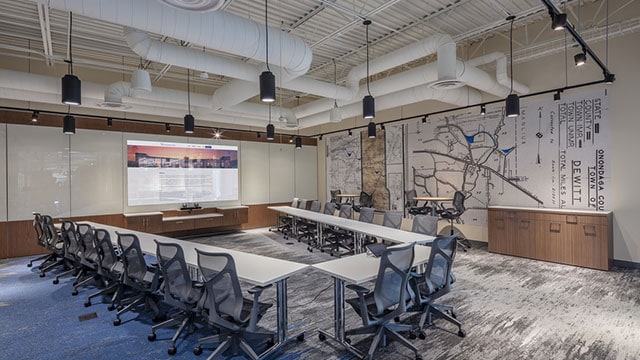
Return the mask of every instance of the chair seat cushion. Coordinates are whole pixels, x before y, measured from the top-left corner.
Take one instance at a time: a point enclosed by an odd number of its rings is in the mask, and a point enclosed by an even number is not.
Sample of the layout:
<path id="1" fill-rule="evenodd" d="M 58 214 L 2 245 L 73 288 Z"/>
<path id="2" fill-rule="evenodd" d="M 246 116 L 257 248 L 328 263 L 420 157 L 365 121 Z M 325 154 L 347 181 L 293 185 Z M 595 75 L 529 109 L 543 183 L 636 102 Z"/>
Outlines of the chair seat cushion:
<path id="1" fill-rule="evenodd" d="M 375 303 L 374 293 L 372 292 L 364 296 L 365 302 L 367 309 L 368 314 L 372 316 L 378 316 L 377 311 L 378 313 L 377 307 Z M 360 302 L 358 297 L 355 298 L 347 299 L 346 302 L 349 303 L 358 314 L 358 315 L 363 316 L 360 312 Z"/>

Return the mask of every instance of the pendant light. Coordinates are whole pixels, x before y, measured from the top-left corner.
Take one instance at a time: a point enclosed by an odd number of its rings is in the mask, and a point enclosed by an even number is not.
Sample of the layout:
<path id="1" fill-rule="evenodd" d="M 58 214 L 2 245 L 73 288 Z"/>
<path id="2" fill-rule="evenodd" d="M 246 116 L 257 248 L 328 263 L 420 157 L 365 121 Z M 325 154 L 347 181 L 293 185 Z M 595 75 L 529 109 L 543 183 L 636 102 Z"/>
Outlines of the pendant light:
<path id="1" fill-rule="evenodd" d="M 363 118 L 367 119 L 371 119 L 375 118 L 375 100 L 370 91 L 369 82 L 369 26 L 372 22 L 368 19 L 363 21 L 363 25 L 365 25 L 366 33 L 366 77 L 367 95 L 363 99 Z"/>
<path id="2" fill-rule="evenodd" d="M 267 4 L 267 0 L 265 0 L 265 58 L 266 66 L 267 70 L 261 73 L 259 78 L 260 90 L 260 101 L 270 103 L 275 102 L 276 98 L 276 93 L 275 78 L 274 74 L 270 71 L 269 62 L 268 30 Z"/>
<path id="3" fill-rule="evenodd" d="M 188 112 L 184 117 L 184 131 L 186 134 L 190 134 L 194 133 L 195 127 L 195 120 L 192 114 L 191 115 L 190 102 L 190 69 L 187 69 L 187 88 Z"/>
<path id="4" fill-rule="evenodd" d="M 81 82 L 79 78 L 73 74 L 72 45 L 72 14 L 70 11 L 69 16 L 69 33 L 68 37 L 69 53 L 69 59 L 64 61 L 68 63 L 68 74 L 64 75 L 61 85 L 62 93 L 62 103 L 69 105 L 81 105 Z"/>
<path id="5" fill-rule="evenodd" d="M 76 133 L 75 119 L 70 113 L 70 105 L 68 108 L 68 114 L 64 116 L 63 121 L 63 133 L 66 134 L 71 135 Z"/>
<path id="6" fill-rule="evenodd" d="M 275 136 L 275 128 L 273 124 L 271 122 L 271 104 L 269 104 L 269 122 L 266 128 L 266 136 L 267 140 L 271 141 L 274 140 Z"/>
<path id="7" fill-rule="evenodd" d="M 295 140 L 295 148 L 298 149 L 298 150 L 302 148 L 302 138 L 298 135 Z"/>
<path id="8" fill-rule="evenodd" d="M 341 121 L 342 119 L 341 109 L 338 107 L 337 103 L 337 99 L 334 98 L 334 105 L 330 112 L 330 122 L 337 123 Z M 332 59 L 334 67 L 334 83 L 337 87 L 337 68 L 335 59 Z"/>
<path id="9" fill-rule="evenodd" d="M 374 122 L 372 121 L 371 120 L 368 124 L 367 129 L 368 137 L 372 139 L 375 139 L 376 137 L 376 126 Z"/>
<path id="10" fill-rule="evenodd" d="M 505 20 L 510 21 L 510 76 L 511 80 L 510 93 L 506 99 L 505 110 L 507 117 L 514 117 L 518 116 L 520 111 L 519 100 L 519 96 L 513 92 L 513 29 L 513 23 L 516 17 L 512 15 Z"/>

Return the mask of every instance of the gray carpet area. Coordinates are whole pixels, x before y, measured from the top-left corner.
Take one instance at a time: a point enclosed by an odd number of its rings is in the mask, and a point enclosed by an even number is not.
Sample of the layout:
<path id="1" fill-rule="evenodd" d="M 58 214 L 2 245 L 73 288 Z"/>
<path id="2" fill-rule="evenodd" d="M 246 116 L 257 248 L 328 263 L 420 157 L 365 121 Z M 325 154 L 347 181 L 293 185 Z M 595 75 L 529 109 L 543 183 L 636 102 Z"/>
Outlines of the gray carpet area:
<path id="1" fill-rule="evenodd" d="M 457 279 L 453 292 L 442 298 L 441 302 L 455 307 L 467 333 L 466 339 L 456 336 L 457 328 L 439 319 L 427 332 L 427 340 L 411 340 L 420 350 L 424 359 L 640 359 L 640 270 L 618 269 L 605 272 L 488 253 L 486 247 L 476 245 L 467 252 L 458 252 L 454 268 Z M 160 330 L 156 342 L 150 343 L 145 339 L 151 325 L 150 315 L 143 311 L 129 313 L 120 327 L 111 326 L 114 314 L 98 301 L 90 308 L 83 308 L 83 296 L 92 291 L 83 290 L 80 296 L 70 297 L 72 279 L 66 278 L 58 285 L 51 285 L 52 274 L 40 279 L 35 269 L 26 267 L 28 258 L 0 260 L 0 344 L 0 359 L 113 359 L 124 358 L 147 359 L 196 359 L 191 351 L 197 337 L 206 335 L 206 329 L 178 343 L 178 354 L 171 357 L 166 354 L 166 341 L 175 330 Z M 330 341 L 320 342 L 316 329 L 333 329 L 333 284 L 330 277 L 311 269 L 290 278 L 288 283 L 289 305 L 289 323 L 292 335 L 301 330 L 306 331 L 306 340 L 300 343 L 294 341 L 274 358 L 280 359 L 352 359 L 351 355 Z M 305 245 L 293 239 L 285 240 L 278 234 L 259 229 L 237 233 L 189 239 L 193 241 L 311 264 L 331 259 L 330 255 L 316 251 L 309 253 Z M 375 354 L 377 359 L 413 359 L 413 353 L 391 341 L 386 349 Z M 261 321 L 262 327 L 275 329 L 275 305 Z M 360 320 L 354 311 L 346 308 L 347 328 L 360 326 Z M 352 344 L 363 350 L 369 347 L 370 340 L 362 336 L 352 338 Z M 275 288 L 264 291 L 261 300 L 275 302 Z M 79 322 L 77 316 L 94 311 L 97 318 Z M 412 322 L 418 320 L 413 316 L 402 320 Z M 203 360 L 212 350 L 205 349 Z M 346 290 L 347 298 L 355 295 Z"/>
<path id="2" fill-rule="evenodd" d="M 441 320 L 435 320 L 435 327 L 428 329 L 426 340 L 411 340 L 421 349 L 424 359 L 640 359 L 640 270 L 616 269 L 606 272 L 489 253 L 484 245 L 476 246 L 467 252 L 459 252 L 453 268 L 457 278 L 453 292 L 445 296 L 441 302 L 455 307 L 468 335 L 464 338 L 458 338 L 455 327 Z M 289 279 L 290 324 L 308 331 L 305 343 L 289 345 L 288 352 L 298 352 L 303 359 L 339 359 L 351 357 L 331 342 L 320 342 L 314 329 L 332 329 L 332 279 L 323 274 L 310 270 Z M 306 246 L 291 239 L 285 240 L 278 234 L 255 230 L 226 236 L 192 239 L 196 241 L 310 264 L 331 259 L 329 255 L 316 251 L 312 253 L 306 252 Z M 391 342 L 386 350 L 377 355 L 381 359 L 412 359 L 413 353 Z M 352 309 L 346 309 L 347 328 L 359 326 L 359 318 Z M 369 344 L 367 339 L 359 337 L 353 340 L 359 348 L 366 349 Z M 265 323 L 275 323 L 275 314 L 264 318 Z M 346 289 L 347 298 L 355 295 Z M 276 299 L 272 292 L 266 295 Z"/>

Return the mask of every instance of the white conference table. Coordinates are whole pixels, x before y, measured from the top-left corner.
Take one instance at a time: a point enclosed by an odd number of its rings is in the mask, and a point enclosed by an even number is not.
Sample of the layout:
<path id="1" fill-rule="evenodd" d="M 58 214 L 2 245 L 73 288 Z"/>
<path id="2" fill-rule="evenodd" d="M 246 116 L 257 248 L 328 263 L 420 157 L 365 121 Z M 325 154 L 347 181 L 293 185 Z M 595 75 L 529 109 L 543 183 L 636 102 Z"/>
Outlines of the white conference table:
<path id="1" fill-rule="evenodd" d="M 199 273 L 196 249 L 208 252 L 222 252 L 230 254 L 234 258 L 238 278 L 251 284 L 261 286 L 276 284 L 277 308 L 277 328 L 275 345 L 260 354 L 261 358 L 266 357 L 277 350 L 288 341 L 305 335 L 302 333 L 290 338 L 288 334 L 287 293 L 287 278 L 309 267 L 309 265 L 300 263 L 232 250 L 209 245 L 191 242 L 138 231 L 85 221 L 79 221 L 93 227 L 107 230 L 110 234 L 114 243 L 118 240 L 115 232 L 134 234 L 139 238 L 142 252 L 156 256 L 156 245 L 154 239 L 163 242 L 179 244 L 183 249 L 186 262 L 192 272 L 192 276 Z"/>
<path id="2" fill-rule="evenodd" d="M 326 337 L 334 339 L 352 353 L 362 359 L 362 354 L 345 340 L 345 320 L 344 316 L 345 308 L 345 302 L 344 295 L 345 283 L 360 284 L 374 280 L 377 276 L 380 262 L 380 258 L 374 257 L 368 254 L 363 253 L 357 255 L 333 260 L 312 265 L 313 268 L 334 277 L 334 333 L 332 334 L 319 328 L 320 338 L 322 340 Z M 418 266 L 427 263 L 430 255 L 431 247 L 416 245 L 414 248 L 414 266 Z"/>
<path id="3" fill-rule="evenodd" d="M 430 243 L 434 240 L 433 236 L 426 235 L 398 229 L 391 228 L 376 224 L 361 222 L 359 221 L 307 210 L 294 208 L 289 206 L 271 206 L 269 209 L 296 217 L 306 219 L 317 223 L 319 234 L 321 234 L 321 225 L 335 226 L 355 233 L 361 235 L 356 237 L 355 249 L 356 253 L 360 252 L 362 249 L 361 243 L 362 235 L 366 235 L 371 236 L 396 243 L 411 243 L 426 244 Z"/>

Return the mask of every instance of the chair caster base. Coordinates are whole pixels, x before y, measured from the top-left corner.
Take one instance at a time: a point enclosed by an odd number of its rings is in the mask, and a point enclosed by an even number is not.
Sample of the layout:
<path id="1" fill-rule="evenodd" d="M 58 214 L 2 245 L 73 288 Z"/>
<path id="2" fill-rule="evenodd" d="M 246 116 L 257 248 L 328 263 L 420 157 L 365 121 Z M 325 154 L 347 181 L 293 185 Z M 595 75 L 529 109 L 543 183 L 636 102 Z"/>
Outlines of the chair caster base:
<path id="1" fill-rule="evenodd" d="M 114 320 L 113 323 L 114 326 L 119 326 L 121 324 L 121 320 L 118 318 Z"/>
<path id="2" fill-rule="evenodd" d="M 305 339 L 305 334 L 303 333 L 299 335 L 296 338 L 297 341 L 299 342 L 303 342 Z"/>
<path id="3" fill-rule="evenodd" d="M 322 333 L 319 333 L 318 337 L 320 341 L 324 341 L 326 340 L 326 336 Z"/>
<path id="4" fill-rule="evenodd" d="M 147 338 L 148 340 L 148 341 L 152 342 L 156 340 L 156 334 L 154 333 L 150 333 L 152 334 L 149 334 Z"/>
<path id="5" fill-rule="evenodd" d="M 59 283 L 59 280 L 58 279 L 54 279 L 52 282 L 54 285 Z"/>
<path id="6" fill-rule="evenodd" d="M 201 355 L 203 351 L 201 347 L 195 347 L 193 351 L 194 355 L 199 356 L 197 355 Z"/>
<path id="7" fill-rule="evenodd" d="M 466 337 L 466 331 L 462 329 L 461 328 L 458 332 L 458 336 L 462 338 Z"/>
<path id="8" fill-rule="evenodd" d="M 168 355 L 175 355 L 177 351 L 176 347 L 169 347 L 167 351 Z"/>
<path id="9" fill-rule="evenodd" d="M 73 296 L 77 296 L 78 295 L 78 291 L 77 290 L 73 290 L 71 294 Z"/>
<path id="10" fill-rule="evenodd" d="M 84 307 L 90 307 L 92 305 L 91 301 L 85 301 L 84 303 Z"/>
<path id="11" fill-rule="evenodd" d="M 45 273 L 41 272 L 39 275 L 39 277 L 42 277 L 40 278 L 45 277 Z"/>
<path id="12" fill-rule="evenodd" d="M 115 306 L 112 304 L 110 305 L 109 305 L 107 309 L 109 310 L 107 311 L 111 311 L 115 310 Z"/>

